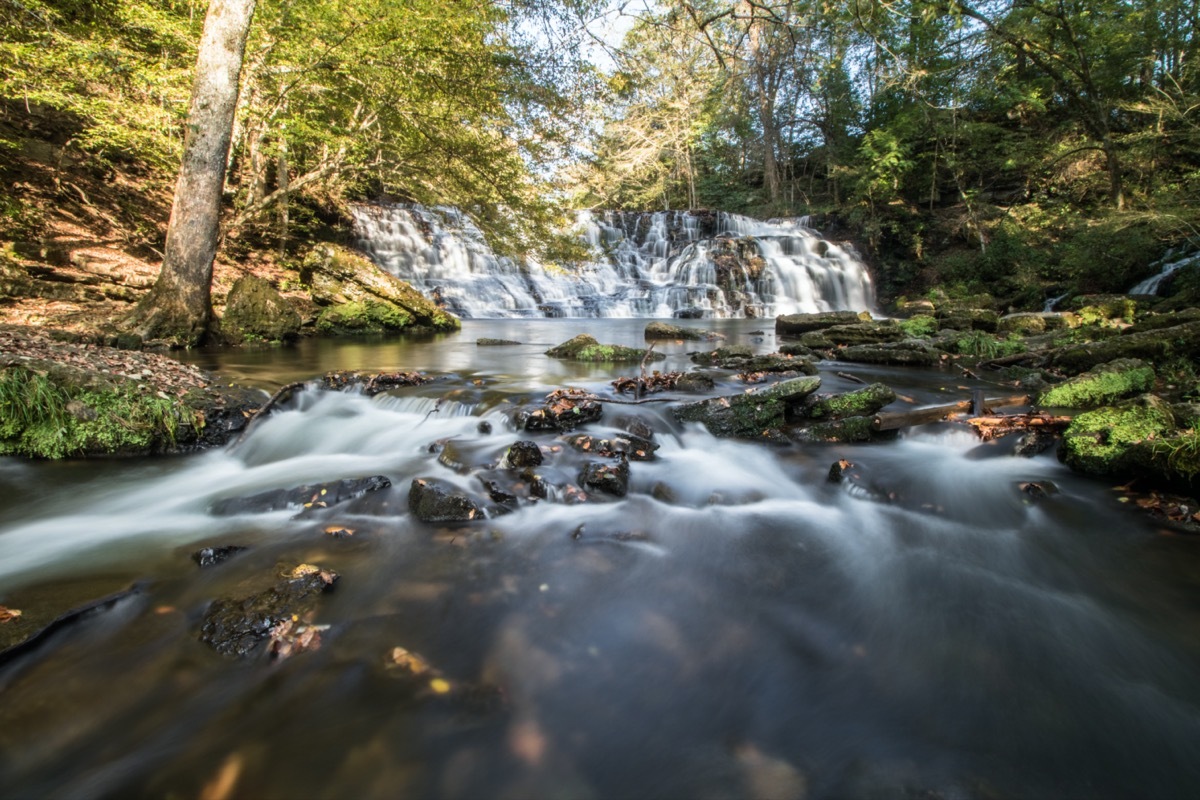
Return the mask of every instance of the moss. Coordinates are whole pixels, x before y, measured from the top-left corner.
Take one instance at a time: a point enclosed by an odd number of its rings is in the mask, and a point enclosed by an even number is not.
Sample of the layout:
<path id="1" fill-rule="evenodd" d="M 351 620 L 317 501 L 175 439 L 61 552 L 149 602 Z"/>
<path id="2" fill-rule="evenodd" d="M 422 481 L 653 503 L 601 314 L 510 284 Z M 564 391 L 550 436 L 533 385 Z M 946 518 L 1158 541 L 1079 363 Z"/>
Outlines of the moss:
<path id="1" fill-rule="evenodd" d="M 918 315 L 910 318 L 898 321 L 898 325 L 909 338 L 927 338 L 935 334 L 939 328 L 937 321 L 934 317 L 927 315 Z"/>
<path id="2" fill-rule="evenodd" d="M 608 344 L 600 344 L 595 338 L 585 334 L 580 334 L 572 339 L 546 351 L 546 355 L 554 358 L 590 362 L 640 362 L 646 355 L 647 350 Z M 659 353 L 651 353 L 650 360 L 659 360 L 666 357 Z"/>
<path id="3" fill-rule="evenodd" d="M 1190 480 L 1200 476 L 1200 432 L 1193 427 L 1179 432 L 1177 435 L 1155 440 L 1151 443 L 1151 454 L 1154 459 L 1165 466 L 1168 470 Z"/>
<path id="4" fill-rule="evenodd" d="M 786 380 L 764 389 L 730 397 L 715 398 L 675 407 L 671 410 L 679 421 L 701 421 L 714 436 L 735 436 L 755 438 L 765 435 L 783 425 L 790 409 L 800 403 L 820 386 L 820 377 L 803 377 Z"/>
<path id="5" fill-rule="evenodd" d="M 1161 437 L 1173 428 L 1174 422 L 1170 411 L 1161 401 L 1151 396 L 1145 396 L 1138 401 L 1118 407 L 1106 407 L 1076 415 L 1064 434 L 1061 454 L 1064 461 L 1075 470 L 1090 474 L 1103 475 L 1127 472 L 1136 467 L 1146 454 L 1136 447 Z"/>
<path id="6" fill-rule="evenodd" d="M 814 442 L 839 442 L 843 443 L 862 442 L 871 440 L 875 434 L 872 416 L 852 416 L 846 418 L 808 425 L 791 432 L 791 437 L 797 441 Z"/>
<path id="7" fill-rule="evenodd" d="M 812 401 L 805 409 L 806 415 L 813 419 L 837 419 L 874 414 L 878 410 L 896 399 L 896 393 L 889 387 L 880 383 L 874 383 L 862 389 L 850 392 L 819 397 Z"/>
<path id="8" fill-rule="evenodd" d="M 1012 335 L 1003 339 L 981 331 L 975 331 L 953 340 L 952 346 L 956 353 L 984 358 L 994 358 L 1024 352 L 1027 346 L 1020 337 Z"/>
<path id="9" fill-rule="evenodd" d="M 286 341 L 298 337 L 301 324 L 300 314 L 265 280 L 251 274 L 240 278 L 236 281 L 229 293 L 224 314 L 220 323 L 221 336 L 230 343 L 237 343 L 257 341 Z"/>
<path id="10" fill-rule="evenodd" d="M 1040 405 L 1053 407 L 1090 408 L 1105 405 L 1150 390 L 1154 384 L 1155 373 L 1152 367 L 1137 359 L 1123 359 L 1108 363 L 1051 388 L 1042 394 L 1039 400 Z"/>
<path id="11" fill-rule="evenodd" d="M 398 307 L 383 303 L 371 301 L 345 303 L 328 307 L 319 314 L 315 325 L 319 332 L 329 334 L 363 334 L 397 332 L 412 328 L 413 318 Z"/>
<path id="12" fill-rule="evenodd" d="M 16 455 L 55 459 L 88 454 L 124 454 L 163 450 L 174 447 L 181 424 L 198 427 L 200 422 L 182 402 L 141 391 L 135 384 L 99 384 L 79 385 L 18 366 L 11 366 L 0 372 L 0 455 Z"/>

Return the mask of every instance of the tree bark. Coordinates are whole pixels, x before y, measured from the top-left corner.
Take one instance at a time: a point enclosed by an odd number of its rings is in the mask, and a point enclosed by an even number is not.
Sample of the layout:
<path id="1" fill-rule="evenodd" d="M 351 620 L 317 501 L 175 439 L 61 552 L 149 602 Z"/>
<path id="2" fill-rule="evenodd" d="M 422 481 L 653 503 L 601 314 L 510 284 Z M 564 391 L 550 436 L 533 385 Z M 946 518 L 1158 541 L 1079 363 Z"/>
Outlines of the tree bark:
<path id="1" fill-rule="evenodd" d="M 240 75 L 248 32 L 257 0 L 212 0 L 207 11 L 195 72 L 181 167 L 177 180 L 167 235 L 163 265 L 156 283 L 132 314 L 127 326 L 147 339 L 167 341 L 175 345 L 192 346 L 203 340 L 211 317 L 211 278 L 218 241 L 220 205 L 238 97 Z"/>

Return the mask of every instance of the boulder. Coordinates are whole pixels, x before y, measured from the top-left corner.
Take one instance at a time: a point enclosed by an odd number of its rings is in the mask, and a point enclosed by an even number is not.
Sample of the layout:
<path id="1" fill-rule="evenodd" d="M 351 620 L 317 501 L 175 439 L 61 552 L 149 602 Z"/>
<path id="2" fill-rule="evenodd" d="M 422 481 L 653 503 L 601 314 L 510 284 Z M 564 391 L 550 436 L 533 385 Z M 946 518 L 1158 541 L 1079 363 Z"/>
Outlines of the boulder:
<path id="1" fill-rule="evenodd" d="M 720 347 L 710 351 L 693 353 L 689 356 L 693 362 L 703 366 L 717 366 L 734 359 L 748 359 L 753 357 L 753 350 L 747 345 L 731 345 L 730 346 Z"/>
<path id="2" fill-rule="evenodd" d="M 320 595 L 331 589 L 339 577 L 336 573 L 303 563 L 291 571 L 279 582 L 265 591 L 238 599 L 218 599 L 210 605 L 203 618 L 199 639 L 223 655 L 234 657 L 248 657 L 260 650 L 278 627 L 311 611 Z"/>
<path id="3" fill-rule="evenodd" d="M 938 309 L 935 318 L 941 328 L 964 331 L 977 330 L 988 332 L 995 332 L 998 328 L 1000 317 L 998 313 L 990 309 L 974 308 L 961 308 L 951 307 Z"/>
<path id="4" fill-rule="evenodd" d="M 887 319 L 832 326 L 801 335 L 798 342 L 802 345 L 819 349 L 827 349 L 833 346 L 845 346 L 896 342 L 908 338 L 908 334 L 893 320 Z"/>
<path id="5" fill-rule="evenodd" d="M 1044 332 L 1064 329 L 1070 327 L 1076 327 L 1078 323 L 1076 315 L 1052 312 L 1021 312 L 1007 315 L 999 319 L 998 327 L 992 330 L 1002 333 L 1013 333 L 1024 336 L 1036 335 Z"/>
<path id="6" fill-rule="evenodd" d="M 298 311 L 269 282 L 255 275 L 244 275 L 234 283 L 227 297 L 224 313 L 219 326 L 222 339 L 228 343 L 235 344 L 258 340 L 275 341 L 290 341 L 299 335 L 301 320 Z"/>
<path id="7" fill-rule="evenodd" d="M 801 442 L 828 442 L 849 443 L 870 441 L 877 434 L 873 427 L 873 416 L 851 416 L 825 422 L 808 423 L 788 429 L 787 434 L 790 439 Z"/>
<path id="8" fill-rule="evenodd" d="M 1063 462 L 1076 471 L 1092 475 L 1123 475 L 1150 469 L 1155 466 L 1155 443 L 1174 429 L 1175 423 L 1170 407 L 1154 395 L 1146 395 L 1116 407 L 1108 406 L 1075 416 L 1063 435 L 1060 456 Z"/>
<path id="9" fill-rule="evenodd" d="M 680 340 L 703 341 L 724 339 L 724 335 L 704 330 L 674 325 L 659 321 L 652 321 L 646 325 L 643 337 L 647 340 Z"/>
<path id="10" fill-rule="evenodd" d="M 627 458 L 636 461 L 649 461 L 655 459 L 655 453 L 660 446 L 648 439 L 631 433 L 619 433 L 610 438 L 601 438 L 583 434 L 577 434 L 567 437 L 566 442 L 576 450 L 598 456 Z"/>
<path id="11" fill-rule="evenodd" d="M 539 446 L 534 441 L 518 441 L 512 444 L 502 460 L 501 466 L 509 468 L 522 468 L 538 466 L 543 463 L 543 455 Z"/>
<path id="12" fill-rule="evenodd" d="M 1094 369 L 1051 387 L 1040 395 L 1038 405 L 1045 407 L 1090 408 L 1113 404 L 1119 400 L 1149 391 L 1153 386 L 1155 379 L 1154 369 L 1143 361 L 1136 359 L 1119 359 L 1098 366 Z"/>
<path id="13" fill-rule="evenodd" d="M 581 334 L 545 352 L 547 356 L 560 359 L 589 362 L 641 362 L 647 355 L 647 350 L 608 344 L 601 344 L 591 335 Z M 665 355 L 655 352 L 651 352 L 648 360 L 655 361 L 664 359 Z"/>
<path id="14" fill-rule="evenodd" d="M 522 343 L 518 341 L 505 339 L 481 337 L 476 340 L 476 346 L 508 346 L 521 345 Z"/>
<path id="15" fill-rule="evenodd" d="M 312 249 L 304 261 L 301 270 L 301 280 L 310 287 L 314 302 L 325 308 L 317 319 L 318 328 L 330 333 L 347 332 L 358 333 L 415 330 L 456 331 L 462 327 L 458 319 L 440 308 L 410 285 L 384 271 L 366 258 L 344 247 L 322 244 Z"/>
<path id="16" fill-rule="evenodd" d="M 908 340 L 889 344 L 869 344 L 846 347 L 836 351 L 836 359 L 856 363 L 866 363 L 911 366 L 933 366 L 939 363 L 943 353 L 926 343 L 916 340 Z"/>
<path id="17" fill-rule="evenodd" d="M 416 478 L 411 482 L 408 504 L 409 511 L 419 520 L 426 523 L 445 522 L 465 522 L 484 517 L 484 511 L 476 501 L 465 493 L 434 478 Z"/>
<path id="18" fill-rule="evenodd" d="M 820 377 L 807 376 L 786 380 L 771 386 L 737 395 L 708 399 L 672 408 L 673 415 L 681 422 L 694 421 L 703 423 L 713 435 L 757 438 L 784 425 L 791 411 L 820 387 Z"/>
<path id="19" fill-rule="evenodd" d="M 676 382 L 675 389 L 680 392 L 695 393 L 701 393 L 710 391 L 715 387 L 715 383 L 712 377 L 702 372 L 689 372 L 680 375 Z"/>
<path id="20" fill-rule="evenodd" d="M 784 336 L 798 336 L 807 332 L 820 330 L 838 325 L 853 324 L 871 318 L 868 312 L 840 311 L 787 315 L 776 317 L 776 334 Z"/>
<path id="21" fill-rule="evenodd" d="M 614 462 L 590 462 L 586 464 L 579 477 L 579 482 L 584 488 L 598 490 L 619 497 L 623 497 L 627 494 L 629 481 L 629 469 L 628 462 L 623 454 L 619 454 Z"/>
<path id="22" fill-rule="evenodd" d="M 568 432 L 581 425 L 599 420 L 604 412 L 601 403 L 588 393 L 579 389 L 570 388 L 557 390 L 548 395 L 543 406 L 523 416 L 522 425 L 526 431 L 551 431 Z"/>
<path id="23" fill-rule="evenodd" d="M 247 496 L 223 499 L 214 503 L 210 510 L 213 515 L 223 516 L 247 513 L 263 513 L 287 509 L 316 509 L 329 507 L 361 497 L 369 493 L 390 487 L 392 482 L 385 476 L 376 475 L 357 479 L 350 479 L 271 490 Z"/>
<path id="24" fill-rule="evenodd" d="M 870 417 L 877 411 L 896 400 L 896 393 L 889 387 L 880 383 L 874 383 L 861 389 L 843 393 L 810 396 L 801 410 L 806 417 L 816 420 L 836 420 L 854 416 Z"/>
<path id="25" fill-rule="evenodd" d="M 763 372 L 798 372 L 808 375 L 816 375 L 818 370 L 815 363 L 805 358 L 781 354 L 753 355 L 748 347 L 734 346 L 701 353 L 692 354 L 691 359 L 698 364 L 739 371 L 744 373 Z"/>

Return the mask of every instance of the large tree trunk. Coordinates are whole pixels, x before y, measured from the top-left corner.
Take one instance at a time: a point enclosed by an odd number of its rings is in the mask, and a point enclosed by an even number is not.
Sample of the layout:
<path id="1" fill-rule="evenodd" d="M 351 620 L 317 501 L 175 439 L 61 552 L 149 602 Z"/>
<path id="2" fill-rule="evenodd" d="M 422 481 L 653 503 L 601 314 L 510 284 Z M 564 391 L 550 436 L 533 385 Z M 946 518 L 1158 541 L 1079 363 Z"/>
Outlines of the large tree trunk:
<path id="1" fill-rule="evenodd" d="M 220 204 L 238 96 L 240 74 L 247 36 L 257 0 L 212 0 L 208 9 L 198 55 L 181 166 L 168 227 L 163 265 L 155 286 L 133 312 L 128 326 L 146 339 L 163 340 L 187 347 L 203 340 L 211 317 L 211 277 L 218 240 Z"/>

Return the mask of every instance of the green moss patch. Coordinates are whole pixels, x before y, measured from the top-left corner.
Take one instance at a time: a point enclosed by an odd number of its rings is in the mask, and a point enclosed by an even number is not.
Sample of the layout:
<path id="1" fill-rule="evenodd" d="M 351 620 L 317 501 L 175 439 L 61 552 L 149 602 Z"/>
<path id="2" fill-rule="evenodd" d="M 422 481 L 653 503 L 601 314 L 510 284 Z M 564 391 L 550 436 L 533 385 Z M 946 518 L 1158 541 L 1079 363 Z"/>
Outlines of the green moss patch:
<path id="1" fill-rule="evenodd" d="M 123 454 L 165 450 L 174 447 L 181 425 L 195 426 L 200 422 L 182 403 L 139 388 L 135 385 L 97 383 L 78 385 L 19 366 L 9 366 L 0 373 L 0 455 L 28 456 L 55 459 L 94 453 Z"/>
<path id="2" fill-rule="evenodd" d="M 1042 394 L 1039 400 L 1040 405 L 1052 407 L 1091 408 L 1110 404 L 1118 400 L 1136 395 L 1151 390 L 1155 379 L 1154 369 L 1146 363 L 1136 359 L 1120 359 L 1103 365 L 1051 388 Z"/>
<path id="3" fill-rule="evenodd" d="M 1174 420 L 1168 408 L 1156 398 L 1145 396 L 1138 402 L 1118 407 L 1106 407 L 1083 413 L 1074 418 L 1063 435 L 1062 458 L 1072 468 L 1085 473 L 1099 475 L 1115 474 L 1129 471 L 1146 459 L 1147 451 L 1152 445 L 1139 450 L 1139 446 L 1168 434 L 1174 428 Z"/>
<path id="4" fill-rule="evenodd" d="M 588 362 L 641 362 L 646 356 L 646 350 L 610 344 L 600 344 L 592 335 L 580 334 L 572 339 L 546 351 L 546 355 L 555 358 Z M 666 357 L 659 353 L 651 353 L 650 360 L 660 360 Z"/>
<path id="5" fill-rule="evenodd" d="M 896 393 L 889 387 L 880 383 L 874 383 L 862 389 L 850 392 L 816 397 L 805 407 L 805 413 L 809 418 L 831 420 L 856 416 L 871 415 L 896 399 Z"/>
<path id="6" fill-rule="evenodd" d="M 899 326 L 909 338 L 927 338 L 933 336 L 940 329 L 937 321 L 934 317 L 927 315 L 918 315 L 898 321 Z"/>
<path id="7" fill-rule="evenodd" d="M 400 332 L 412 326 L 413 318 L 396 306 L 374 301 L 348 302 L 323 309 L 317 318 L 316 325 L 318 332 L 328 334 L 363 334 Z"/>

